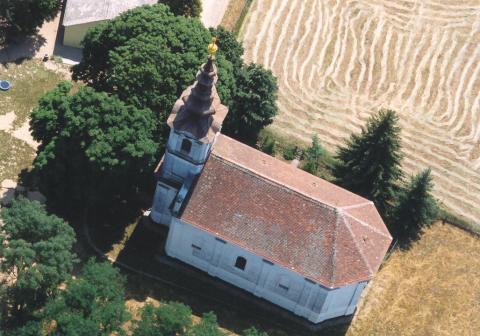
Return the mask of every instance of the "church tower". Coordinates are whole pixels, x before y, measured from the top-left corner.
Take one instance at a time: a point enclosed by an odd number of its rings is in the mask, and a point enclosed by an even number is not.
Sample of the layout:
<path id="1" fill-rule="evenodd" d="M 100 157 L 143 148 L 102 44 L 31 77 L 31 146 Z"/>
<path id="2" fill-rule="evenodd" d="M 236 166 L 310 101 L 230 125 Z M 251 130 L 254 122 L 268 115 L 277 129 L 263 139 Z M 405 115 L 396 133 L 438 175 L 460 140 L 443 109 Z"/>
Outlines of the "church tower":
<path id="1" fill-rule="evenodd" d="M 217 79 L 217 72 L 214 61 L 217 48 L 214 37 L 208 48 L 209 56 L 207 62 L 201 66 L 193 85 L 187 88 L 176 102 L 167 121 L 170 131 L 165 153 L 156 170 L 157 183 L 151 213 L 151 217 L 154 222 L 168 226 L 172 217 L 178 213 L 189 190 L 196 177 L 202 170 L 217 135 L 220 131 L 222 123 L 228 112 L 228 108 L 222 105 L 215 86 Z"/>

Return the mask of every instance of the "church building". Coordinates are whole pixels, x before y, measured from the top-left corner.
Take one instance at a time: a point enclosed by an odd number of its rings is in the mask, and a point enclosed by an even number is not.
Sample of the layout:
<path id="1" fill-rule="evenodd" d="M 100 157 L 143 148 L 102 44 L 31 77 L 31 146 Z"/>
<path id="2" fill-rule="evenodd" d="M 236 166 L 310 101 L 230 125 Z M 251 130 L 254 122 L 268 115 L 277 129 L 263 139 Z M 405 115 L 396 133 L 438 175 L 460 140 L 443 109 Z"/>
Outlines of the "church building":
<path id="1" fill-rule="evenodd" d="M 169 226 L 166 248 L 167 255 L 193 266 L 315 323 L 353 313 L 362 291 L 377 271 L 391 242 L 391 236 L 372 202 L 326 181 L 221 134 L 221 125 L 229 109 L 221 103 L 215 87 L 217 76 L 213 49 L 206 64 L 201 67 L 194 84 L 185 90 L 174 106 L 168 121 L 170 132 L 165 154 L 156 170 L 157 183 L 150 217 L 155 224 Z M 213 43 L 208 49 L 217 48 Z"/>

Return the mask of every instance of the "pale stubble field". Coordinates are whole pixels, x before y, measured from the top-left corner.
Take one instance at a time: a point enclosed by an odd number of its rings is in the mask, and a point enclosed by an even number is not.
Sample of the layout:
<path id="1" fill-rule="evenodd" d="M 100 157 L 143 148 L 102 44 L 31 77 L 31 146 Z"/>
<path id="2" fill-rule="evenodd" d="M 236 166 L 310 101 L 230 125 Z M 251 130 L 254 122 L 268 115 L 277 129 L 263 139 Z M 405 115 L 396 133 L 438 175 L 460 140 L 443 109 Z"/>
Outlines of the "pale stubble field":
<path id="1" fill-rule="evenodd" d="M 317 134 L 326 148 L 333 150 L 353 132 L 357 132 L 371 114 L 382 108 L 394 109 L 399 113 L 405 159 L 403 163 L 406 173 L 412 174 L 431 166 L 435 182 L 435 195 L 447 208 L 480 226 L 480 2 L 452 0 L 422 1 L 371 0 L 257 0 L 253 4 L 240 35 L 245 47 L 245 60 L 264 64 L 278 77 L 280 113 L 271 127 L 275 130 L 308 142 L 313 134 Z"/>

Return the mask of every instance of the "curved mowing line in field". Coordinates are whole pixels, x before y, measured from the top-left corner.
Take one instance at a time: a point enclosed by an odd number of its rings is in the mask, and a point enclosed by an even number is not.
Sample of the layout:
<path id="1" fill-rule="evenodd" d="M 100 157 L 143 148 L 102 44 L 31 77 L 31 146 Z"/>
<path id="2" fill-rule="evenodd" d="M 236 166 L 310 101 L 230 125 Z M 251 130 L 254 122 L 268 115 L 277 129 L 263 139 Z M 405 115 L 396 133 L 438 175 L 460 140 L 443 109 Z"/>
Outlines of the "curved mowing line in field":
<path id="1" fill-rule="evenodd" d="M 407 173 L 414 173 L 426 167 L 432 167 L 436 185 L 435 192 L 445 205 L 480 225 L 480 3 L 476 0 L 332 0 L 328 1 L 312 0 L 255 0 L 244 32 L 245 60 L 263 63 L 277 75 L 279 84 L 279 106 L 281 112 L 272 126 L 307 141 L 315 132 L 329 149 L 333 149 L 354 131 L 358 131 L 372 113 L 383 107 L 396 110 L 400 114 L 405 154 L 404 166 Z"/>

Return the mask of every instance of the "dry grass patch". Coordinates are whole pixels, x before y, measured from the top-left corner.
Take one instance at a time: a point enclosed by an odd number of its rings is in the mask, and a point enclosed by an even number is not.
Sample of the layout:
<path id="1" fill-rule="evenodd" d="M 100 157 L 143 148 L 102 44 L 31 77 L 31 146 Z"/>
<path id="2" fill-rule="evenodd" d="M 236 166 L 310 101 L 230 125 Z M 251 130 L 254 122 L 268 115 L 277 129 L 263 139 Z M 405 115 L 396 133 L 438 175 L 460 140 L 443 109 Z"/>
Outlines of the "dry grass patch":
<path id="1" fill-rule="evenodd" d="M 13 63 L 9 63 L 0 66 L 0 79 L 9 80 L 12 84 L 12 88 L 6 92 L 0 92 L 0 116 L 11 111 L 15 111 L 16 117 L 13 125 L 15 128 L 22 125 L 27 119 L 30 112 L 36 105 L 38 100 L 43 94 L 52 89 L 65 77 L 62 74 L 46 69 L 40 61 L 36 60 L 28 60 L 19 64 Z"/>
<path id="2" fill-rule="evenodd" d="M 6 179 L 16 179 L 21 170 L 29 168 L 35 156 L 35 151 L 28 145 L 24 142 L 3 131 L 0 131 L 0 182 Z"/>
<path id="3" fill-rule="evenodd" d="M 346 335 L 357 335 L 477 335 L 480 328 L 480 266 L 480 239 L 452 226 L 437 223 L 425 231 L 421 239 L 413 245 L 411 249 L 394 253 L 370 285 L 369 290 L 359 306 L 359 312 Z"/>
<path id="4" fill-rule="evenodd" d="M 253 0 L 230 0 L 227 8 L 223 17 L 220 25 L 224 27 L 228 30 L 237 33 L 240 29 L 244 19 Z"/>

